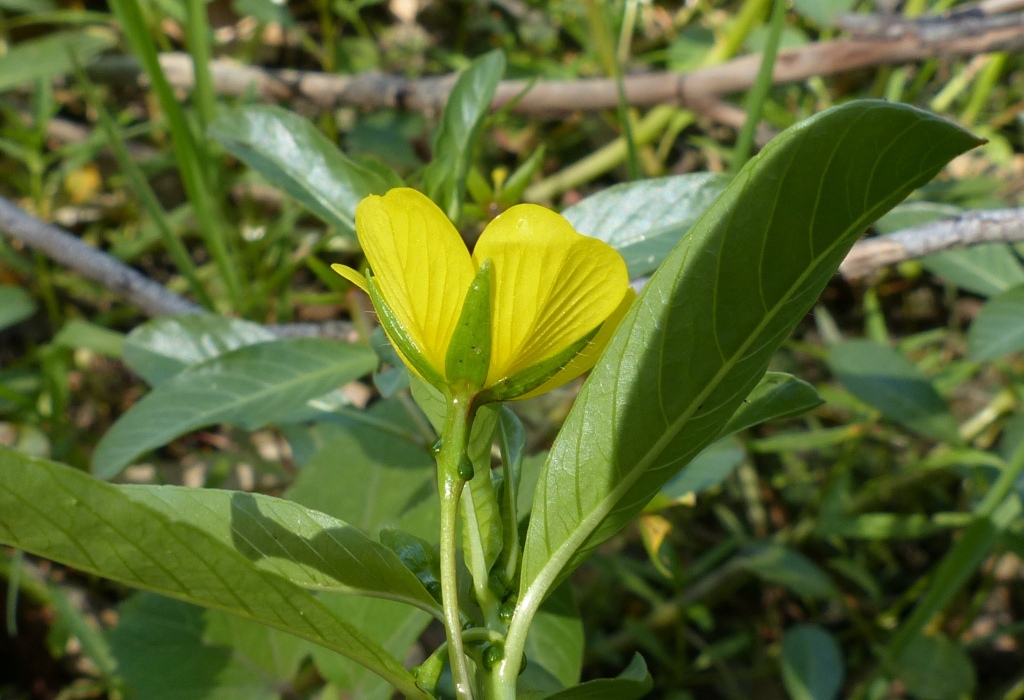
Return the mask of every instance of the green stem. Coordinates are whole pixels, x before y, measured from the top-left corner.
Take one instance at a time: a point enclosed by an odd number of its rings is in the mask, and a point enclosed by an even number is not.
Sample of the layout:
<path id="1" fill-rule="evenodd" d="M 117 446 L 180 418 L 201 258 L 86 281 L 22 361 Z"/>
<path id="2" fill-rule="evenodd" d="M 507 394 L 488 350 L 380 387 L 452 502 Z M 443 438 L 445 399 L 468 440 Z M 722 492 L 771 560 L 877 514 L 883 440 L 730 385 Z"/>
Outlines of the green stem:
<path id="1" fill-rule="evenodd" d="M 449 655 L 457 696 L 461 700 L 473 700 L 472 686 L 464 648 L 458 598 L 456 546 L 460 496 L 468 479 L 463 469 L 461 474 L 459 466 L 469 462 L 466 453 L 474 412 L 473 399 L 462 396 L 450 396 L 448 400 L 445 424 L 441 436 L 441 449 L 437 456 L 438 478 L 441 502 L 440 551 L 441 584 L 446 633 L 449 650 Z"/>
<path id="2" fill-rule="evenodd" d="M 767 42 L 761 58 L 761 63 L 756 81 L 748 97 L 747 104 L 747 118 L 739 135 L 734 151 L 732 167 L 734 173 L 739 171 L 749 158 L 758 124 L 772 83 L 774 67 L 785 20 L 787 4 L 785 0 L 775 0 Z"/>

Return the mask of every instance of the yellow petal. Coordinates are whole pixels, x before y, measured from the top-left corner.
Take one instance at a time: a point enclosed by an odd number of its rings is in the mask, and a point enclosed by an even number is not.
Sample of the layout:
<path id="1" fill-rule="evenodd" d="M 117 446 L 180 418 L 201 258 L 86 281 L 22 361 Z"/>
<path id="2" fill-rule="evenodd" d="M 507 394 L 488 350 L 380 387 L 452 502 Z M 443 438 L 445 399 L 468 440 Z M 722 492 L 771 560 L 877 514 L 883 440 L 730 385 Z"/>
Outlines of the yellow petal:
<path id="1" fill-rule="evenodd" d="M 427 360 L 443 375 L 447 349 L 461 311 L 464 299 L 475 272 L 469 253 L 457 230 L 438 207 L 423 194 L 408 188 L 391 189 L 384 197 L 372 195 L 363 200 L 356 209 L 356 232 L 374 276 L 374 283 L 413 343 Z"/>
<path id="2" fill-rule="evenodd" d="M 581 235 L 560 215 L 537 205 L 523 204 L 511 208 L 492 221 L 482 234 L 474 250 L 473 259 L 477 266 L 489 258 L 494 264 L 491 363 L 486 384 L 491 385 L 501 379 L 550 357 L 587 335 L 604 322 L 620 304 L 628 284 L 626 265 L 620 255 L 604 242 Z"/>
<path id="3" fill-rule="evenodd" d="M 351 267 L 339 264 L 332 264 L 331 269 L 360 288 L 365 292 L 369 293 L 368 283 L 364 275 Z"/>
<path id="4" fill-rule="evenodd" d="M 619 305 L 612 314 L 602 325 L 599 331 L 577 356 L 567 364 L 556 374 L 537 388 L 518 398 L 522 399 L 529 398 L 548 392 L 576 378 L 593 367 L 636 297 L 636 292 L 628 286 L 627 291 Z"/>

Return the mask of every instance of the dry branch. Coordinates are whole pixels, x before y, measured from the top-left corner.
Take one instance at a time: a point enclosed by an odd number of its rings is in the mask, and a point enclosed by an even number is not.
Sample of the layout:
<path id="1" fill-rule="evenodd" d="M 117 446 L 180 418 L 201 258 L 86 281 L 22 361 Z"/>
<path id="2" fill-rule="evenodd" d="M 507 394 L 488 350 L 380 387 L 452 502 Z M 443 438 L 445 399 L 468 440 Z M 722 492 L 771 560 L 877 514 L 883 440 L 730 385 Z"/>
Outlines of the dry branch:
<path id="1" fill-rule="evenodd" d="M 106 288 L 118 298 L 137 307 L 148 316 L 205 312 L 203 308 L 164 288 L 158 283 L 113 257 L 84 243 L 75 235 L 26 212 L 7 199 L 0 197 L 0 235 L 18 241 Z M 1024 208 L 968 212 L 958 217 L 941 220 L 888 235 L 862 240 L 855 245 L 840 267 L 840 273 L 849 279 L 860 279 L 883 267 L 953 249 L 994 242 L 1024 243 Z M 352 341 L 356 339 L 356 333 L 351 323 L 342 320 L 323 323 L 299 323 L 267 326 L 279 337 L 329 337 Z"/>
<path id="2" fill-rule="evenodd" d="M 782 84 L 869 67 L 943 56 L 960 56 L 1024 48 L 1024 13 L 989 16 L 932 18 L 918 24 L 904 23 L 898 37 L 859 37 L 820 42 L 778 53 L 773 82 Z M 412 80 L 393 75 L 370 73 L 351 76 L 291 70 L 272 70 L 242 65 L 223 59 L 210 64 L 216 92 L 224 95 L 243 96 L 251 93 L 268 102 L 301 101 L 322 109 L 349 105 L 367 109 L 399 108 L 435 114 L 440 112 L 455 79 L 453 75 Z M 745 91 L 755 82 L 761 55 L 751 54 L 718 65 L 683 73 L 661 72 L 627 76 L 624 80 L 626 99 L 632 106 L 643 107 L 668 104 L 697 108 L 724 95 Z M 615 108 L 618 102 L 615 81 L 608 79 L 584 79 L 569 81 L 502 81 L 492 107 L 504 106 L 529 88 L 512 110 L 521 114 L 550 115 Z M 90 70 L 94 79 L 119 84 L 145 81 L 136 63 L 130 57 L 111 57 L 95 63 Z M 181 52 L 161 54 L 161 64 L 172 86 L 184 92 L 191 90 L 194 78 L 190 56 Z"/>
<path id="3" fill-rule="evenodd" d="M 972 211 L 954 218 L 944 219 L 883 236 L 862 240 L 855 245 L 840 267 L 840 273 L 849 279 L 857 279 L 866 277 L 878 269 L 904 261 L 923 257 L 946 251 L 980 244 L 997 242 L 1010 243 L 1024 242 L 1024 208 Z"/>

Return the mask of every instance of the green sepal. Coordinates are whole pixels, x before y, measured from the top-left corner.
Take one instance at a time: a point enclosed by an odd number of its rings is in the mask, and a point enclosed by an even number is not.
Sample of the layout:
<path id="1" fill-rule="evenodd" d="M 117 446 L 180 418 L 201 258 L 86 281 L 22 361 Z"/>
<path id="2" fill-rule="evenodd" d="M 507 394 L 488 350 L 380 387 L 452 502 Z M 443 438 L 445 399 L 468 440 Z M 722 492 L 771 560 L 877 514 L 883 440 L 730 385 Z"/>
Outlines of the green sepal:
<path id="1" fill-rule="evenodd" d="M 600 326 L 587 334 L 578 341 L 556 354 L 531 366 L 498 381 L 478 397 L 478 403 L 513 400 L 526 394 L 538 387 L 555 375 L 592 341 Z"/>
<path id="2" fill-rule="evenodd" d="M 381 295 L 374 282 L 373 276 L 367 275 L 368 292 L 381 324 L 384 328 L 389 339 L 406 362 L 425 380 L 432 385 L 443 391 L 448 384 L 440 373 L 426 358 L 409 336 Z"/>
<path id="3" fill-rule="evenodd" d="M 465 382 L 474 390 L 481 388 L 486 380 L 490 362 L 491 350 L 491 288 L 491 260 L 485 260 L 473 280 L 466 295 L 461 312 L 446 355 L 446 375 L 450 383 Z"/>

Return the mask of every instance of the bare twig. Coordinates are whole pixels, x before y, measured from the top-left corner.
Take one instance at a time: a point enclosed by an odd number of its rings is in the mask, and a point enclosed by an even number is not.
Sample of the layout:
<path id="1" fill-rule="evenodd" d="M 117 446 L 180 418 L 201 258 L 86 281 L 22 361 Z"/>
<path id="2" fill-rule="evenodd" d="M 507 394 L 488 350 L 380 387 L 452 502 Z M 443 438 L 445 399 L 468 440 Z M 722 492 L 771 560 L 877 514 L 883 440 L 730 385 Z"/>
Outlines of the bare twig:
<path id="1" fill-rule="evenodd" d="M 0 196 L 0 235 L 17 240 L 106 288 L 123 301 L 134 305 L 149 316 L 185 313 L 202 313 L 206 310 L 172 292 L 113 257 L 84 243 L 75 235 L 25 212 L 12 202 Z M 849 279 L 860 279 L 885 266 L 954 249 L 992 242 L 1024 243 L 1024 208 L 969 212 L 954 218 L 945 219 L 884 236 L 866 239 L 857 243 L 840 266 L 840 273 Z M 358 337 L 353 325 L 345 321 L 330 321 L 325 323 L 298 323 L 267 326 L 279 337 L 328 337 L 351 341 Z"/>
<path id="2" fill-rule="evenodd" d="M 861 279 L 882 267 L 954 249 L 985 243 L 1002 242 L 1009 243 L 1024 242 L 1024 208 L 968 212 L 955 218 L 945 219 L 900 231 L 893 234 L 867 239 L 857 243 L 840 266 L 840 272 L 848 279 Z"/>
<path id="3" fill-rule="evenodd" d="M 206 313 L 206 309 L 166 289 L 160 284 L 108 254 L 86 244 L 77 236 L 26 212 L 8 199 L 0 197 L 0 235 L 17 241 L 108 289 L 119 299 L 136 307 L 145 314 L 152 317 L 175 314 Z M 320 324 L 305 323 L 270 325 L 269 329 L 280 337 L 327 337 L 350 341 L 356 340 L 357 335 L 351 323 L 344 321 L 332 321 Z"/>
<path id="4" fill-rule="evenodd" d="M 1024 13 L 1002 14 L 987 12 L 985 6 L 979 5 L 957 7 L 945 14 L 911 18 L 896 16 L 872 14 L 851 14 L 840 17 L 837 23 L 842 28 L 850 32 L 855 38 L 897 40 L 906 37 L 912 37 L 925 44 L 936 44 L 956 38 L 978 36 L 993 30 L 1024 27 Z"/>
<path id="5" fill-rule="evenodd" d="M 794 82 L 817 76 L 826 76 L 862 68 L 942 56 L 967 55 L 1024 48 L 1024 13 L 970 19 L 970 27 L 951 17 L 930 19 L 927 32 L 906 32 L 895 38 L 853 38 L 822 42 L 779 52 L 773 77 L 775 84 Z M 454 75 L 412 80 L 398 76 L 373 73 L 349 76 L 291 70 L 270 70 L 219 60 L 210 65 L 216 91 L 224 95 L 243 96 L 252 93 L 267 102 L 300 100 L 323 110 L 345 105 L 370 109 L 399 108 L 439 114 L 454 82 Z M 686 73 L 659 72 L 624 77 L 625 96 L 630 105 L 641 107 L 669 104 L 691 106 L 748 89 L 756 78 L 761 55 L 755 54 Z M 514 112 L 536 115 L 552 115 L 615 108 L 619 102 L 614 79 L 584 79 L 571 81 L 539 81 L 512 107 Z M 139 67 L 130 57 L 112 57 L 98 61 L 89 69 L 93 79 L 113 83 L 143 82 Z M 185 92 L 191 90 L 194 76 L 190 57 L 182 53 L 161 54 L 161 63 L 173 87 Z M 498 108 L 510 102 L 529 86 L 525 80 L 502 81 L 492 106 Z M 1011 26 L 987 26 L 989 20 Z"/>
<path id="6" fill-rule="evenodd" d="M 201 307 L 167 290 L 163 286 L 109 255 L 86 244 L 79 237 L 29 214 L 7 199 L 0 197 L 0 230 L 7 237 L 18 240 L 28 247 L 102 285 L 119 297 L 151 316 L 186 313 L 199 313 L 205 311 Z"/>

